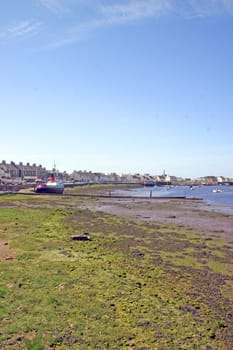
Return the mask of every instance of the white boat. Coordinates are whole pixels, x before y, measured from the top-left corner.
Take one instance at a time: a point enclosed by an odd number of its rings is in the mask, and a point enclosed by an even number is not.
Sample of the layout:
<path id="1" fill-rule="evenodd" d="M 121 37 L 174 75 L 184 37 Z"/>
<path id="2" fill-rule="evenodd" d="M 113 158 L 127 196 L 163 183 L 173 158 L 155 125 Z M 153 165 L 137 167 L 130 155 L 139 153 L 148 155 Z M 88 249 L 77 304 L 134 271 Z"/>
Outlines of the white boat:
<path id="1" fill-rule="evenodd" d="M 222 191 L 222 190 L 215 188 L 217 189 L 213 189 L 213 192 L 216 193 L 221 193 Z"/>

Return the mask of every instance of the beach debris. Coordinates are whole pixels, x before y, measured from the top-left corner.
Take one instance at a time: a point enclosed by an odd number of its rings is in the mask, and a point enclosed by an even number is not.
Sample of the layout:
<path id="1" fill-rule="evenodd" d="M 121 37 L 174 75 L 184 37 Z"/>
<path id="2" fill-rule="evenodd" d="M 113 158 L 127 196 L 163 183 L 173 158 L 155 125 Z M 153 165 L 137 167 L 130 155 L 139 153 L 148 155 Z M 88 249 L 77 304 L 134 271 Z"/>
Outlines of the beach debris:
<path id="1" fill-rule="evenodd" d="M 13 260 L 13 257 L 11 256 L 7 256 L 6 255 L 5 260 Z"/>
<path id="2" fill-rule="evenodd" d="M 61 291 L 65 288 L 66 284 L 67 283 L 62 283 L 57 286 L 55 288 L 59 290 L 60 291 Z"/>
<path id="3" fill-rule="evenodd" d="M 90 237 L 88 233 L 81 233 L 83 234 L 73 235 L 72 234 L 71 239 L 74 240 L 85 241 L 90 240 Z"/>

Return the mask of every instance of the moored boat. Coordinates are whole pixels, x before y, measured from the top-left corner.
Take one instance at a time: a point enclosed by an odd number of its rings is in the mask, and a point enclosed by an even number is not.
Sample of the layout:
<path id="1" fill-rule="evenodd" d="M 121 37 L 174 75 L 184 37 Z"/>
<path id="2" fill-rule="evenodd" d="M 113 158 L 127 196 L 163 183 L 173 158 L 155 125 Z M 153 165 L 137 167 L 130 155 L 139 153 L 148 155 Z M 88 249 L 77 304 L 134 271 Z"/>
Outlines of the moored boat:
<path id="1" fill-rule="evenodd" d="M 35 192 L 38 193 L 49 193 L 62 194 L 64 190 L 64 182 L 56 178 L 54 174 L 50 174 L 52 175 L 45 181 L 41 179 L 37 179 L 34 189 Z"/>
<path id="2" fill-rule="evenodd" d="M 217 193 L 221 193 L 223 191 L 217 188 L 212 190 L 214 191 L 212 192 Z"/>

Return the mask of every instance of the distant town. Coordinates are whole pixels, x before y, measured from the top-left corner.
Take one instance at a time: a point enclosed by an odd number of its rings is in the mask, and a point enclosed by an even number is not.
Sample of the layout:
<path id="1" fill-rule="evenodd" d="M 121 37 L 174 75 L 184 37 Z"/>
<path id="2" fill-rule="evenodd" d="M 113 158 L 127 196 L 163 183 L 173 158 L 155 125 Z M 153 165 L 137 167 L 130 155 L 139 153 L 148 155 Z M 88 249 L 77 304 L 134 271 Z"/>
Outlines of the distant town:
<path id="1" fill-rule="evenodd" d="M 49 177 L 52 173 L 57 172 L 57 176 L 62 179 L 66 183 L 76 184 L 93 183 L 126 183 L 150 185 L 150 183 L 157 185 L 196 185 L 201 184 L 205 185 L 226 184 L 233 184 L 233 178 L 229 178 L 219 175 L 220 176 L 209 175 L 194 179 L 188 178 L 183 178 L 166 174 L 165 169 L 160 175 L 142 174 L 137 173 L 135 174 L 122 174 L 112 173 L 108 174 L 83 170 L 74 170 L 70 175 L 66 171 L 60 172 L 55 169 L 47 169 L 41 165 L 32 164 L 28 163 L 24 164 L 20 161 L 18 164 L 13 161 L 8 162 L 3 159 L 0 163 L 0 185 L 9 184 L 24 184 L 35 183 L 37 178 L 45 179 Z"/>

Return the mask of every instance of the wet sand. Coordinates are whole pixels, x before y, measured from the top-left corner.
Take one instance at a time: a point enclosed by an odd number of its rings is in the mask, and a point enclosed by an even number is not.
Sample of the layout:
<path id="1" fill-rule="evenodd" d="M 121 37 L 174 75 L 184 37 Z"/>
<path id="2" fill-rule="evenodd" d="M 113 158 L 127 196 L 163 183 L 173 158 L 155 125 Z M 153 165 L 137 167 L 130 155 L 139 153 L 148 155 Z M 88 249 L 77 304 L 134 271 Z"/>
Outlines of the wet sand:
<path id="1" fill-rule="evenodd" d="M 203 201 L 191 200 L 178 200 L 162 199 L 156 200 L 152 199 L 104 198 L 99 198 L 98 202 L 88 206 L 88 208 L 130 218 L 135 221 L 146 221 L 162 223 L 169 223 L 182 226 L 196 231 L 196 232 L 223 239 L 227 242 L 233 243 L 233 215 L 228 212 L 228 207 L 223 208 L 222 206 L 209 204 Z"/>

